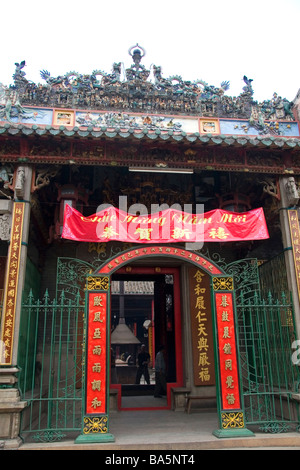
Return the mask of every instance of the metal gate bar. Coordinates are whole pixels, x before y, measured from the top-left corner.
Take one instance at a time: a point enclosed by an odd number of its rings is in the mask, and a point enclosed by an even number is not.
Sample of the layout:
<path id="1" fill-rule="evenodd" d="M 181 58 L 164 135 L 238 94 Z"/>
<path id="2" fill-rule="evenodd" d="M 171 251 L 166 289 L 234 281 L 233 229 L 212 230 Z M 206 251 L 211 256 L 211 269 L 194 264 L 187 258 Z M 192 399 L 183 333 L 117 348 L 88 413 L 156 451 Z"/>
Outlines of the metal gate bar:
<path id="1" fill-rule="evenodd" d="M 84 310 L 79 293 L 74 300 L 65 298 L 63 291 L 59 300 L 54 299 L 51 302 L 47 290 L 43 300 L 34 300 L 31 291 L 22 308 L 22 313 L 27 319 L 27 337 L 32 341 L 28 340 L 26 353 L 24 358 L 20 358 L 21 370 L 21 390 L 22 398 L 27 401 L 28 405 L 22 416 L 21 434 L 24 439 L 29 437 L 34 440 L 51 441 L 61 439 L 71 432 L 81 432 L 81 414 L 82 392 L 81 384 L 82 370 L 82 358 L 83 318 Z"/>
<path id="2" fill-rule="evenodd" d="M 245 299 L 241 293 L 237 307 L 239 323 L 239 338 L 242 367 L 242 381 L 247 425 L 258 425 L 259 429 L 268 432 L 280 432 L 287 431 L 292 428 L 299 429 L 299 415 L 298 402 L 293 399 L 293 395 L 298 392 L 297 388 L 299 383 L 299 368 L 292 363 L 292 344 L 295 338 L 295 332 L 292 303 L 288 301 L 283 293 L 281 300 L 274 300 L 270 294 L 266 300 L 260 300 L 259 295 L 255 294 L 251 299 Z"/>

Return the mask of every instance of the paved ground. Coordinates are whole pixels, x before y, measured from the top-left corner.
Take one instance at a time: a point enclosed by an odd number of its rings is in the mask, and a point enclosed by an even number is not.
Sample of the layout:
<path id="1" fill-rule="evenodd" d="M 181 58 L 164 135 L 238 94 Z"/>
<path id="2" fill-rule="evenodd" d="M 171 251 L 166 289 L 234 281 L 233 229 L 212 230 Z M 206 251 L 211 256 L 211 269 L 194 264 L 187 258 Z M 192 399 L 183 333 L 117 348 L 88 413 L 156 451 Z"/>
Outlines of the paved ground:
<path id="1" fill-rule="evenodd" d="M 114 435 L 115 441 L 110 443 L 92 444 L 76 444 L 72 441 L 67 441 L 45 445 L 25 443 L 18 450 L 101 450 L 105 451 L 140 450 L 193 450 L 266 449 L 287 449 L 300 450 L 300 433 L 294 432 L 282 434 L 267 434 L 259 432 L 252 437 L 228 438 L 224 439 L 217 438 L 211 433 L 218 428 L 217 416 L 216 411 L 183 413 L 166 410 L 152 410 L 150 411 L 124 411 L 112 413 L 110 417 L 110 433 Z"/>

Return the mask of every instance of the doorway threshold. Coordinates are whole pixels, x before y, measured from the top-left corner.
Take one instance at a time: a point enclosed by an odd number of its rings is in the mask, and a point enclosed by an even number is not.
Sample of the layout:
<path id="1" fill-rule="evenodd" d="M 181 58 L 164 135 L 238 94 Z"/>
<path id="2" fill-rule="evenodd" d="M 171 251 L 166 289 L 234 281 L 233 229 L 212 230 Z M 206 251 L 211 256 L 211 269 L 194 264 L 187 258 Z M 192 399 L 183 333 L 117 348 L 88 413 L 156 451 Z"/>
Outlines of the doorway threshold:
<path id="1" fill-rule="evenodd" d="M 121 405 L 121 410 L 124 411 L 128 410 L 132 410 L 139 411 L 137 410 L 167 409 L 171 409 L 168 405 L 166 397 L 155 397 L 152 395 L 140 395 L 138 396 L 122 396 Z"/>

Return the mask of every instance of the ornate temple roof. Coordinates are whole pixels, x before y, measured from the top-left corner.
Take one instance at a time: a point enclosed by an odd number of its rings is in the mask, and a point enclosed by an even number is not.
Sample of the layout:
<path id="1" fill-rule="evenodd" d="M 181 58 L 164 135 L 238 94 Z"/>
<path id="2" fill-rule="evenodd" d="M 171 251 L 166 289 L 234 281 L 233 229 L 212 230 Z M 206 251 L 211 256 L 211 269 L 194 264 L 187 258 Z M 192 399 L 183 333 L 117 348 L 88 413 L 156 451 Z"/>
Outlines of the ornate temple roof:
<path id="1" fill-rule="evenodd" d="M 203 80 L 185 81 L 179 75 L 163 78 L 160 66 L 152 65 L 148 70 L 141 62 L 145 55 L 144 49 L 137 44 L 129 49 L 129 54 L 132 58 L 133 62 L 132 66 L 126 69 L 120 61 L 113 64 L 111 73 L 107 73 L 97 69 L 85 75 L 73 71 L 57 77 L 52 77 L 50 72 L 43 69 L 40 73 L 44 83 L 36 84 L 26 79 L 24 69 L 26 62 L 16 63 L 16 69 L 13 75 L 14 85 L 9 87 L 1 86 L 3 107 L 3 95 L 11 101 L 10 105 L 53 107 L 78 109 L 113 110 L 147 113 L 196 115 L 210 117 L 260 120 L 265 119 L 283 119 L 294 120 L 291 102 L 279 96 L 275 93 L 272 99 L 258 103 L 253 100 L 253 80 L 243 76 L 244 86 L 241 93 L 238 97 L 230 97 L 224 93 L 230 88 L 230 84 L 227 80 L 222 82 L 219 87 L 210 85 Z"/>
<path id="2" fill-rule="evenodd" d="M 179 76 L 163 78 L 160 67 L 153 65 L 148 69 L 141 63 L 145 55 L 144 49 L 137 44 L 128 50 L 133 62 L 130 68 L 125 68 L 121 62 L 114 63 L 110 74 L 97 69 L 88 75 L 71 72 L 54 78 L 46 69 L 41 71 L 42 84 L 36 84 L 27 80 L 24 70 L 25 61 L 16 64 L 16 69 L 13 76 L 14 84 L 9 87 L 0 84 L 0 136 L 10 135 L 23 136 L 27 135 L 102 138 L 125 138 L 177 142 L 182 141 L 227 146 L 244 146 L 284 148 L 299 148 L 300 133 L 293 102 L 290 102 L 274 93 L 273 98 L 259 103 L 253 100 L 253 80 L 243 76 L 244 86 L 240 95 L 234 98 L 224 93 L 230 89 L 229 81 L 223 81 L 219 87 L 212 86 L 201 80 L 185 81 Z"/>

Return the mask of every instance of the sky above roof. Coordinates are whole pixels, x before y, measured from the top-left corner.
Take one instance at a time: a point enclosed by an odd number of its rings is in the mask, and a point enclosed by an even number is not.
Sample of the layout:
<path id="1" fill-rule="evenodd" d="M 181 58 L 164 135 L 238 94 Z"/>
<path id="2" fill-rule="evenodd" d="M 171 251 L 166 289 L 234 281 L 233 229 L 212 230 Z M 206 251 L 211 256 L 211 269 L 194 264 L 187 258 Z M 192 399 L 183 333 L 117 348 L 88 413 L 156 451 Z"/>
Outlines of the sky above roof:
<path id="1" fill-rule="evenodd" d="M 123 62 L 125 69 L 133 65 L 128 50 L 137 43 L 147 51 L 141 62 L 148 70 L 152 65 L 161 66 L 163 79 L 178 74 L 185 80 L 194 81 L 200 79 L 218 88 L 222 81 L 230 81 L 230 87 L 226 94 L 230 96 L 237 96 L 242 92 L 244 75 L 253 80 L 254 99 L 260 101 L 272 99 L 274 91 L 292 102 L 300 88 L 299 37 L 300 0 L 254 0 L 247 2 L 240 0 L 214 0 L 210 2 L 201 0 L 180 1 L 176 0 L 153 0 L 149 2 L 116 0 L 109 2 L 98 0 L 73 1 L 65 0 L 46 2 L 38 0 L 17 0 L 0 5 L 1 18 L 0 84 L 11 85 L 16 62 L 26 61 L 25 71 L 27 79 L 37 83 L 45 83 L 40 76 L 40 70 L 48 70 L 53 78 L 71 71 L 88 74 L 97 69 L 110 74 L 113 62 Z"/>

